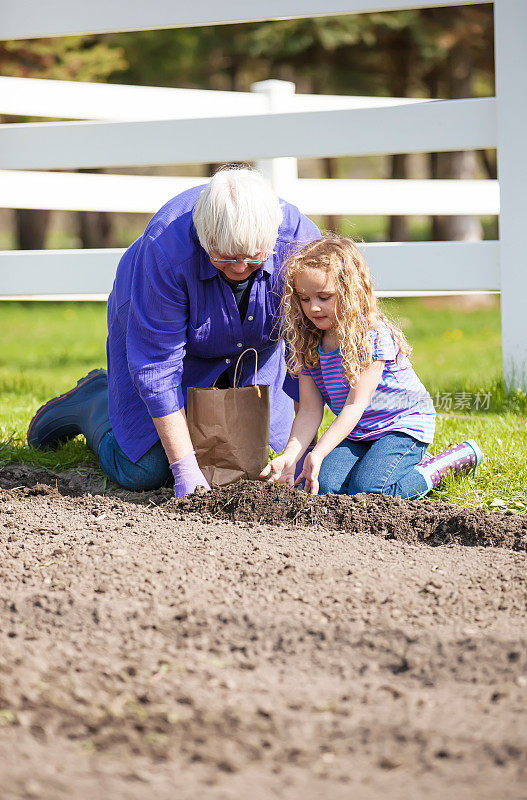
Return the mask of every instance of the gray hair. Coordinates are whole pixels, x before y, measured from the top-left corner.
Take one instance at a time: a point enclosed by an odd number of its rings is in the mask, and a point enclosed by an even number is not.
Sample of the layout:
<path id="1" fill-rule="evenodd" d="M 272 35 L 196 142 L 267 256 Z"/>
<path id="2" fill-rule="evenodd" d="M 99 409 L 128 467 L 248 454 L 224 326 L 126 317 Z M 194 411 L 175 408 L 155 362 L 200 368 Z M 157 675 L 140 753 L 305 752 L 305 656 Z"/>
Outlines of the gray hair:
<path id="1" fill-rule="evenodd" d="M 217 171 L 200 195 L 194 209 L 193 220 L 201 246 L 209 253 L 213 251 L 225 256 L 244 254 L 251 257 L 261 252 L 267 253 L 273 251 L 282 217 L 279 200 L 268 181 L 257 171 L 250 168 L 232 166 Z"/>

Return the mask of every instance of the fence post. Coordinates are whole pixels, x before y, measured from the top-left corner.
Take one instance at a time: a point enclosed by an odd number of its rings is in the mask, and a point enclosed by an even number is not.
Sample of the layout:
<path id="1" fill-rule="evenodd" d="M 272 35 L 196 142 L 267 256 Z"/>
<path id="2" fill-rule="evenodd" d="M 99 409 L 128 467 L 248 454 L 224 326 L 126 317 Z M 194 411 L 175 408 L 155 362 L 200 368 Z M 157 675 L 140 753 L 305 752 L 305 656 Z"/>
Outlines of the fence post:
<path id="1" fill-rule="evenodd" d="M 494 0 L 497 128 L 498 140 L 498 175 L 501 201 L 499 222 L 503 367 L 504 378 L 509 388 L 522 387 L 527 389 L 527 256 L 526 243 L 527 209 L 527 163 L 525 156 L 527 131 L 527 0 Z"/>
<path id="2" fill-rule="evenodd" d="M 287 199 L 289 187 L 298 180 L 298 172 L 297 159 L 293 157 L 282 157 L 271 159 L 265 159 L 256 162 L 256 166 L 271 183 L 277 194 L 283 198 Z M 286 112 L 291 110 L 290 100 L 296 89 L 295 83 L 287 81 L 275 80 L 267 80 L 251 84 L 250 91 L 265 94 L 267 101 L 266 113 Z"/>

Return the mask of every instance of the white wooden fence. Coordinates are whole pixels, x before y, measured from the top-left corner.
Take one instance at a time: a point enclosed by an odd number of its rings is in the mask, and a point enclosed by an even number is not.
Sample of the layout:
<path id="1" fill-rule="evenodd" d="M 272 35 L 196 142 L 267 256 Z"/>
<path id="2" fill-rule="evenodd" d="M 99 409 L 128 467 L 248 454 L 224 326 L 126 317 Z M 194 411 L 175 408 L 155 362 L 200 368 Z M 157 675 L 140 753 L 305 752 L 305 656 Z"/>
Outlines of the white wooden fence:
<path id="1" fill-rule="evenodd" d="M 291 83 L 272 81 L 256 84 L 250 94 L 0 78 L 0 113 L 64 117 L 84 121 L 0 126 L 0 206 L 17 207 L 152 212 L 175 193 L 195 183 L 194 179 L 50 172 L 48 170 L 256 160 L 281 195 L 309 214 L 500 214 L 500 242 L 389 243 L 364 246 L 380 293 L 501 291 L 504 373 L 510 383 L 526 385 L 527 367 L 527 276 L 522 236 L 527 216 L 527 164 L 524 154 L 527 130 L 527 0 L 494 0 L 497 98 L 442 101 L 297 95 Z M 58 0 L 46 5 L 34 0 L 4 0 L 0 20 L 0 38 L 11 39 L 94 32 L 162 28 L 410 8 L 475 4 L 483 0 L 405 0 L 197 0 L 192 4 L 153 0 L 144 5 L 123 0 L 93 0 L 87 5 Z M 296 158 L 493 148 L 498 147 L 499 190 L 495 181 L 358 181 L 297 179 Z M 0 252 L 0 296 L 105 294 L 109 291 L 121 250 Z"/>

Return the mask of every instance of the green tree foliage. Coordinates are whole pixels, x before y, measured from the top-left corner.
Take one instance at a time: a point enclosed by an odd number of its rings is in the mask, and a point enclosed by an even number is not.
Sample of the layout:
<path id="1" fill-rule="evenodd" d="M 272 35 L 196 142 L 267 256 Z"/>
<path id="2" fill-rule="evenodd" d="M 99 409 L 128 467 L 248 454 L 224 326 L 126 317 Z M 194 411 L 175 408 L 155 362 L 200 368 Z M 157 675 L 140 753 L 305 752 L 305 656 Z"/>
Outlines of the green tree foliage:
<path id="1" fill-rule="evenodd" d="M 412 10 L 172 30 L 139 32 L 114 36 L 114 40 L 123 47 L 129 66 L 122 76 L 126 82 L 148 85 L 191 86 L 206 88 L 247 90 L 251 82 L 271 77 L 293 80 L 303 89 L 327 93 L 389 95 L 394 93 L 394 85 L 400 85 L 400 65 L 404 59 L 407 63 L 405 79 L 407 92 L 415 96 L 427 96 L 429 92 L 429 73 L 444 73 L 444 92 L 448 92 L 447 79 L 450 52 L 461 43 L 470 53 L 470 57 L 479 71 L 482 93 L 487 93 L 492 84 L 492 6 L 483 5 L 451 9 Z"/>
<path id="2" fill-rule="evenodd" d="M 52 39 L 19 40 L 0 42 L 0 73 L 7 76 L 84 81 L 100 81 L 117 72 L 123 70 L 127 67 L 123 48 L 100 36 L 74 36 Z"/>

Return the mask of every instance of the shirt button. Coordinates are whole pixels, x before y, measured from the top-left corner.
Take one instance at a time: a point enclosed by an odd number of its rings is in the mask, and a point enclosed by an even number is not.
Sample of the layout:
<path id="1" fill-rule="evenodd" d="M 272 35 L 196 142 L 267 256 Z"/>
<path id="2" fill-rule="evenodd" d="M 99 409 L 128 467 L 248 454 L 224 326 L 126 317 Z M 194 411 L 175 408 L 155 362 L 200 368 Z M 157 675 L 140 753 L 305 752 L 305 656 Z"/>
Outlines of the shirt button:
<path id="1" fill-rule="evenodd" d="M 253 321 L 254 317 L 252 316 L 248 316 L 248 320 L 251 321 Z"/>
<path id="2" fill-rule="evenodd" d="M 231 361 L 228 357 L 226 360 L 225 358 L 225 363 L 228 364 L 232 363 L 231 362 Z"/>
<path id="3" fill-rule="evenodd" d="M 243 343 L 239 342 L 238 344 L 237 342 L 237 347 L 239 348 L 243 347 Z"/>

